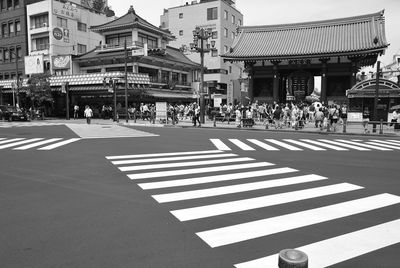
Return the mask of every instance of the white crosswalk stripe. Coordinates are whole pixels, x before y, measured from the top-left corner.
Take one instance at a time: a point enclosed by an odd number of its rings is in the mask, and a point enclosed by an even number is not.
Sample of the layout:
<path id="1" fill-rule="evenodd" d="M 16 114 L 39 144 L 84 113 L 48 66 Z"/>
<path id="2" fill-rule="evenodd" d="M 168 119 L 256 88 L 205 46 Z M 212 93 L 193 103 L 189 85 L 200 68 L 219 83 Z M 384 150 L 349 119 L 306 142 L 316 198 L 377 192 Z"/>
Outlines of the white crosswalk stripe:
<path id="1" fill-rule="evenodd" d="M 47 122 L 34 121 L 30 122 L 0 122 L 0 128 L 4 128 L 23 127 L 38 127 L 47 126 L 51 126 L 66 125 L 63 123 L 57 123 Z"/>
<path id="2" fill-rule="evenodd" d="M 298 170 L 287 167 L 277 167 L 272 163 L 262 162 L 230 153 L 224 153 L 222 140 L 214 139 L 214 145 L 219 144 L 219 150 L 116 156 L 106 156 L 108 160 L 132 180 L 149 179 L 136 184 L 144 190 L 151 190 L 151 197 L 160 204 L 168 203 L 172 214 L 181 222 L 207 220 L 213 223 L 205 230 L 196 230 L 195 234 L 212 248 L 227 246 L 243 242 L 252 243 L 253 239 L 262 238 L 266 239 L 272 235 L 305 227 L 318 229 L 318 224 L 330 222 L 344 218 L 350 221 L 360 214 L 400 204 L 400 196 L 386 193 L 366 196 L 362 186 L 344 182 L 331 184 L 329 178 L 313 174 L 298 174 Z M 312 260 L 309 267 L 318 268 L 336 264 L 400 242 L 400 219 L 391 222 L 383 223 L 364 229 L 318 241 L 308 241 L 297 249 L 305 251 Z M 328 142 L 323 138 L 316 141 L 305 139 L 300 141 L 288 139 L 279 140 L 265 139 L 266 142 L 253 139 L 241 141 L 232 138 L 229 142 L 243 150 L 249 149 L 246 141 L 262 149 L 270 149 L 268 142 L 272 140 L 273 148 L 283 148 L 288 150 L 292 146 L 300 150 L 318 150 L 322 149 L 343 150 L 379 150 L 371 147 L 383 148 L 392 150 L 395 145 L 372 140 L 343 142 L 339 139 Z M 295 212 L 279 215 L 274 214 L 254 219 L 239 217 L 239 221 L 229 224 L 229 217 L 235 217 L 236 213 L 249 213 L 250 210 L 271 208 L 278 205 L 297 208 Z M 244 268 L 277 267 L 278 255 L 274 254 L 236 264 L 235 267 Z M 329 200 L 328 205 L 312 207 L 299 212 L 299 203 L 306 202 L 312 198 L 317 205 L 322 198 Z M 246 159 L 246 163 L 231 165 L 223 165 L 236 159 Z M 184 168 L 188 166 L 203 166 L 207 167 Z M 355 194 L 358 199 L 348 199 Z M 143 165 L 146 161 L 155 164 Z M 218 217 L 225 221 L 213 220 Z M 173 210 L 175 203 L 180 205 Z M 154 168 L 163 170 L 153 172 Z M 357 192 L 365 196 L 360 197 Z M 284 187 L 296 187 L 296 189 Z"/>
<path id="3" fill-rule="evenodd" d="M 0 138 L 0 150 L 4 149 L 8 149 L 20 151 L 34 148 L 38 148 L 35 150 L 51 150 L 65 145 L 77 141 L 81 138 L 73 138 L 65 140 L 62 138 L 32 138 L 28 139 L 24 138 L 14 138 L 10 139 L 4 138 Z M 44 147 L 39 147 L 47 144 L 51 144 Z"/>
<path id="4" fill-rule="evenodd" d="M 328 149 L 336 151 L 349 151 L 350 149 L 358 151 L 368 151 L 372 150 L 385 151 L 393 151 L 393 148 L 397 150 L 400 144 L 393 140 L 366 140 L 352 139 L 354 140 L 336 139 L 331 140 L 325 139 L 320 139 L 316 140 L 308 139 L 281 139 L 283 140 L 269 139 L 262 140 L 254 139 L 247 139 L 243 141 L 236 139 L 228 139 L 224 141 L 220 139 L 210 139 L 213 145 L 220 151 L 231 151 L 234 147 L 244 151 L 253 151 L 261 148 L 261 149 L 269 151 L 278 151 L 282 150 L 297 151 L 311 150 L 312 151 L 328 151 Z M 253 147 L 246 143 L 250 143 L 258 147 Z"/>

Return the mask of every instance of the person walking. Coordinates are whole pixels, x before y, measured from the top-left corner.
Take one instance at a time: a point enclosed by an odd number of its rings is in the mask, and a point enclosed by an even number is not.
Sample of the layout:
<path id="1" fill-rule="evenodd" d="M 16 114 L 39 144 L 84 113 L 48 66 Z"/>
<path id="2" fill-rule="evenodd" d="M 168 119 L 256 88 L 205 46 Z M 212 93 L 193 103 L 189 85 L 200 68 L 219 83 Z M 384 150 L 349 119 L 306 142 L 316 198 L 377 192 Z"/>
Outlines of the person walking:
<path id="1" fill-rule="evenodd" d="M 192 126 L 196 126 L 196 123 L 198 123 L 198 126 L 201 127 L 200 116 L 200 109 L 199 105 L 196 104 L 198 103 L 194 104 L 194 112 L 193 123 L 194 125 Z"/>
<path id="2" fill-rule="evenodd" d="M 93 116 L 93 112 L 89 105 L 86 105 L 85 107 L 84 114 L 85 118 L 86 116 L 87 124 L 89 124 L 91 123 L 91 117 Z"/>
<path id="3" fill-rule="evenodd" d="M 77 119 L 78 117 L 79 107 L 76 103 L 74 106 L 74 119 Z"/>

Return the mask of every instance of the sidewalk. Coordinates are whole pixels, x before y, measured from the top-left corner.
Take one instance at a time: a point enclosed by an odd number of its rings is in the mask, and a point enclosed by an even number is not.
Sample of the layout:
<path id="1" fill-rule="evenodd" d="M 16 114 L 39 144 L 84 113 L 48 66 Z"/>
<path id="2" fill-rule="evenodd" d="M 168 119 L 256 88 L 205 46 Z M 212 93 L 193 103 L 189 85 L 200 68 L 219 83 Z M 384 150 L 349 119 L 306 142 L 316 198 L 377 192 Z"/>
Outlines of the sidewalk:
<path id="1" fill-rule="evenodd" d="M 380 125 L 376 125 L 376 131 L 374 134 L 372 124 L 367 125 L 369 133 L 364 133 L 364 129 L 361 122 L 352 122 L 347 124 L 345 132 L 343 130 L 343 125 L 337 125 L 336 131 L 327 131 L 326 129 L 322 131 L 318 128 L 315 127 L 314 123 L 308 123 L 301 129 L 297 130 L 293 128 L 285 127 L 281 129 L 277 129 L 272 125 L 268 126 L 268 128 L 260 122 L 256 121 L 254 127 L 244 127 L 238 128 L 233 120 L 229 123 L 228 122 L 214 121 L 206 119 L 205 123 L 201 125 L 201 128 L 228 129 L 241 131 L 246 130 L 258 131 L 281 132 L 313 133 L 325 134 L 348 135 L 378 136 L 400 137 L 400 131 L 394 131 L 393 127 L 389 128 L 384 124 L 380 135 Z M 187 128 L 199 128 L 193 126 L 193 123 L 189 120 L 185 120 L 181 121 L 177 124 L 173 125 L 171 121 L 166 124 L 161 124 L 158 119 L 154 124 L 146 120 L 137 119 L 135 123 L 134 120 L 128 120 L 128 122 L 124 119 L 120 119 L 119 122 L 114 122 L 109 119 L 102 119 L 92 118 L 92 124 L 109 125 L 124 125 L 131 126 L 154 127 L 164 127 Z M 86 120 L 81 118 L 68 120 L 53 118 L 47 118 L 45 121 L 73 124 L 86 124 Z"/>

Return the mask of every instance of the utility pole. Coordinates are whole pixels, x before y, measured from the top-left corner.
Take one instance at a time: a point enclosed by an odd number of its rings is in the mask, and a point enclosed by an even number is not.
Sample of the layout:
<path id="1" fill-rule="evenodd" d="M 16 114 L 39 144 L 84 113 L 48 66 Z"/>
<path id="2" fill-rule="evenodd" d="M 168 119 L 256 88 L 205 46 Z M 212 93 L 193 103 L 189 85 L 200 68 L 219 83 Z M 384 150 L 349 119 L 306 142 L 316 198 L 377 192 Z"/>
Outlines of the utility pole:
<path id="1" fill-rule="evenodd" d="M 379 95 L 379 88 L 380 70 L 380 61 L 377 61 L 376 77 L 375 94 L 374 101 L 373 118 L 374 123 L 373 124 L 373 133 L 377 132 L 376 131 L 376 123 L 378 120 L 377 110 Z"/>
<path id="2" fill-rule="evenodd" d="M 124 71 L 125 79 L 125 111 L 126 123 L 128 123 L 128 116 L 129 118 L 128 111 L 128 86 L 127 69 L 127 57 L 128 59 L 127 47 L 126 38 L 125 40 L 124 46 L 125 58 L 125 67 Z"/>

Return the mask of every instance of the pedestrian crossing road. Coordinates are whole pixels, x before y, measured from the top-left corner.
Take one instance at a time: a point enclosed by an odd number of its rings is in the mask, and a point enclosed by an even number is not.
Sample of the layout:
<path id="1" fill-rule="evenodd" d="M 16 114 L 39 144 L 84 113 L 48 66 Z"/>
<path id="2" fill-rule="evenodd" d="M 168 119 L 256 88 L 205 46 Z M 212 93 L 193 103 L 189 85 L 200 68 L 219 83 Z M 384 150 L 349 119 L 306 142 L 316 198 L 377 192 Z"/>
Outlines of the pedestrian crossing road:
<path id="1" fill-rule="evenodd" d="M 211 143 L 219 150 L 224 151 L 230 151 L 238 149 L 245 151 L 254 151 L 258 150 L 277 151 L 283 150 L 296 151 L 302 151 L 306 150 L 311 151 L 348 151 L 352 150 L 359 151 L 369 151 L 373 150 L 380 151 L 393 151 L 400 150 L 400 140 L 381 140 L 375 139 L 363 140 L 355 139 L 351 140 L 339 139 L 334 139 L 330 140 L 326 139 L 280 139 L 282 140 L 274 139 L 247 139 L 243 140 L 235 139 L 228 139 L 224 140 L 220 139 L 210 139 Z"/>
<path id="2" fill-rule="evenodd" d="M 30 139 L 24 138 L 0 138 L 0 150 L 6 149 L 17 150 L 24 150 L 33 149 L 46 151 L 47 150 L 52 150 L 71 143 L 81 140 L 80 138 L 72 138 L 68 139 L 58 138 L 28 138 Z"/>
<path id="3" fill-rule="evenodd" d="M 380 249 L 400 243 L 400 213 L 394 215 L 395 219 L 386 222 L 370 223 L 367 228 L 358 226 L 358 216 L 363 213 L 375 213 L 400 204 L 400 196 L 386 193 L 369 194 L 363 186 L 345 182 L 338 182 L 316 174 L 304 174 L 299 170 L 225 152 L 227 145 L 220 140 L 211 140 L 220 150 L 105 156 L 108 160 L 143 190 L 148 191 L 154 200 L 162 206 L 168 205 L 168 209 L 173 216 L 183 224 L 191 222 L 209 220 L 207 225 L 199 224 L 197 228 L 205 228 L 193 232 L 213 249 L 243 244 L 253 249 L 260 246 L 258 239 L 267 240 L 268 246 L 274 246 L 272 236 L 295 230 L 299 232 L 313 232 L 307 236 L 307 242 L 296 248 L 308 254 L 310 268 L 321 268 L 341 263 Z M 393 140 L 371 140 L 367 142 L 334 140 L 330 142 L 320 139 L 312 144 L 321 149 L 323 144 L 342 150 L 352 149 L 341 145 L 345 144 L 368 150 L 376 149 L 368 146 L 390 149 L 398 149 L 400 143 Z M 278 267 L 278 253 L 282 248 L 276 248 L 276 254 L 264 256 L 261 249 L 257 251 L 258 256 L 236 263 L 231 264 L 238 268 Z M 289 151 L 290 145 L 300 149 L 300 145 L 311 144 L 310 140 L 269 140 L 265 143 L 257 140 L 247 140 L 246 143 L 238 140 L 228 140 L 245 151 L 250 144 L 276 148 L 285 146 Z M 344 219 L 347 225 L 354 225 L 352 231 L 319 240 L 313 231 L 323 228 L 324 223 L 333 223 Z M 239 213 L 249 212 L 256 209 L 263 209 L 257 215 L 249 213 L 244 217 L 234 217 Z M 289 213 L 282 215 L 273 206 L 289 208 Z M 315 200 L 311 208 L 303 209 L 300 203 Z M 212 220 L 222 216 L 224 220 Z M 320 202 L 325 199 L 330 202 Z"/>
<path id="4" fill-rule="evenodd" d="M 65 125 L 65 123 L 49 122 L 41 121 L 23 122 L 16 121 L 10 122 L 1 122 L 0 120 L 0 128 L 5 128 L 24 127 L 29 127 L 48 126 L 52 126 Z"/>

